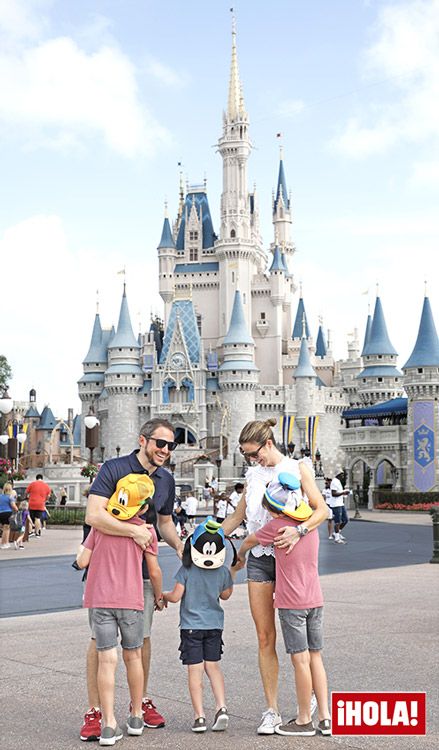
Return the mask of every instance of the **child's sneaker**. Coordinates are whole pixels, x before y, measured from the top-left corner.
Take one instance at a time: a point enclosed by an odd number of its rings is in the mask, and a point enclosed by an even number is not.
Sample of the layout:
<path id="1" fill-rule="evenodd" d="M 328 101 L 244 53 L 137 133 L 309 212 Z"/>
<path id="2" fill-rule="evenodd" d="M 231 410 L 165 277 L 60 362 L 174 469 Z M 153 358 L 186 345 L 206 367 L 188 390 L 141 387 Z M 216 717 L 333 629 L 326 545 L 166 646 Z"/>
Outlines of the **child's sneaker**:
<path id="1" fill-rule="evenodd" d="M 193 724 L 191 728 L 193 732 L 205 732 L 207 729 L 206 721 L 205 717 L 197 717 L 199 718 L 195 719 Z"/>
<path id="2" fill-rule="evenodd" d="M 323 735 L 327 736 L 331 735 L 331 720 L 329 719 L 324 719 L 318 722 L 317 730 Z"/>
<path id="3" fill-rule="evenodd" d="M 212 726 L 212 731 L 223 731 L 227 729 L 229 722 L 229 718 L 226 707 L 222 707 L 216 712 L 213 725 Z"/>
<path id="4" fill-rule="evenodd" d="M 297 724 L 296 719 L 292 719 L 283 725 L 277 725 L 275 728 L 275 733 L 280 735 L 289 736 L 313 736 L 317 733 L 312 722 L 312 721 L 306 724 L 301 725 Z"/>
<path id="5" fill-rule="evenodd" d="M 101 718 L 102 720 L 101 711 L 97 708 L 92 707 L 84 716 L 84 723 L 80 731 L 80 740 L 87 741 L 98 740 L 101 734 Z"/>
<path id="6" fill-rule="evenodd" d="M 113 746 L 115 743 L 123 738 L 123 732 L 118 725 L 114 728 L 107 726 L 102 729 L 100 738 L 98 743 L 102 746 Z"/>
<path id="7" fill-rule="evenodd" d="M 142 735 L 144 726 L 143 718 L 130 715 L 127 720 L 127 730 L 129 735 L 138 736 Z"/>
<path id="8" fill-rule="evenodd" d="M 262 715 L 262 720 L 256 732 L 261 735 L 265 735 L 274 734 L 276 726 L 281 724 L 282 722 L 281 716 L 273 709 L 269 707 Z"/>

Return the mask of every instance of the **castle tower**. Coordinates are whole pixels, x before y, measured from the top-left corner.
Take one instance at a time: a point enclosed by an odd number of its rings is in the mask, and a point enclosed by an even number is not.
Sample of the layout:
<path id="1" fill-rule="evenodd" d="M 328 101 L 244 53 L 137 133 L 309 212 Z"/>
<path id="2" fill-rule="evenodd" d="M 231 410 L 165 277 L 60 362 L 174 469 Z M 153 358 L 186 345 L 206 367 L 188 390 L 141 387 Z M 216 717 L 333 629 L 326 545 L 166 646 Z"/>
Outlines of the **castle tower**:
<path id="1" fill-rule="evenodd" d="M 293 379 L 295 384 L 296 398 L 296 424 L 300 433 L 300 442 L 303 447 L 307 441 L 306 430 L 306 418 L 314 415 L 314 396 L 316 388 L 316 381 L 317 377 L 316 372 L 311 362 L 306 333 L 306 317 L 304 313 L 302 324 L 302 334 L 298 362 L 293 375 Z"/>
<path id="2" fill-rule="evenodd" d="M 124 283 L 122 299 L 117 330 L 108 347 L 108 367 L 105 372 L 105 388 L 108 394 L 108 430 L 105 447 L 107 455 L 112 456 L 116 455 L 116 447 L 118 446 L 122 455 L 130 452 L 136 447 L 139 428 L 139 416 L 137 395 L 143 384 L 144 379 L 142 370 L 139 364 L 139 355 L 140 347 L 137 339 L 134 335 L 130 318 L 126 294 L 126 287 Z"/>
<path id="3" fill-rule="evenodd" d="M 295 250 L 291 235 L 292 220 L 291 203 L 288 193 L 283 158 L 283 150 L 281 146 L 280 153 L 279 168 L 277 186 L 275 196 L 273 194 L 272 217 L 274 227 L 275 237 L 283 252 L 287 257 L 292 256 Z"/>
<path id="4" fill-rule="evenodd" d="M 98 401 L 104 388 L 104 382 L 105 374 L 108 364 L 107 346 L 109 337 L 109 332 L 102 329 L 101 325 L 99 312 L 97 311 L 95 317 L 89 349 L 83 362 L 83 374 L 78 383 L 78 394 L 81 401 L 81 424 L 83 424 L 83 419 L 90 411 L 91 406 L 94 410 L 97 417 L 98 415 L 99 406 Z M 85 441 L 85 427 L 81 431 L 81 455 L 86 456 Z M 101 444 L 105 445 L 105 441 L 101 440 Z"/>
<path id="5" fill-rule="evenodd" d="M 221 223 L 219 240 L 215 244 L 216 256 L 219 262 L 220 301 L 219 310 L 219 345 L 226 334 L 234 303 L 235 292 L 239 287 L 242 297 L 242 302 L 247 328 L 251 331 L 252 317 L 251 281 L 255 274 L 264 272 L 266 267 L 266 256 L 262 249 L 255 243 L 255 228 L 251 212 L 252 201 L 248 189 L 247 164 L 251 149 L 249 134 L 249 121 L 245 106 L 239 74 L 237 55 L 235 22 L 233 18 L 232 35 L 232 55 L 227 110 L 223 114 L 223 131 L 218 143 L 218 150 L 223 160 L 223 181 L 220 210 Z"/>
<path id="6" fill-rule="evenodd" d="M 166 325 L 168 320 L 170 308 L 174 294 L 175 284 L 174 269 L 177 256 L 176 246 L 173 238 L 169 221 L 167 214 L 167 210 L 165 208 L 165 215 L 160 243 L 158 247 L 159 267 L 159 292 L 164 302 L 165 306 L 164 316 Z"/>
<path id="7" fill-rule="evenodd" d="M 407 490 L 424 491 L 439 490 L 438 438 L 439 402 L 439 341 L 428 297 L 425 295 L 416 344 L 410 357 L 403 367 L 404 375 L 404 385 L 408 396 L 407 435 Z"/>
<path id="8" fill-rule="evenodd" d="M 363 403 L 370 404 L 388 400 L 402 395 L 403 391 L 402 375 L 396 367 L 397 359 L 397 353 L 390 341 L 386 325 L 380 297 L 377 295 L 372 323 L 370 329 L 370 333 L 363 349 L 363 369 L 357 377 L 359 395 Z"/>
<path id="9" fill-rule="evenodd" d="M 220 434 L 224 434 L 224 427 L 227 423 L 229 428 L 227 431 L 229 450 L 228 462 L 233 459 L 232 453 L 238 444 L 238 438 L 243 425 L 255 418 L 255 391 L 259 378 L 259 372 L 254 362 L 254 341 L 248 331 L 244 313 L 240 291 L 236 290 L 229 328 L 223 343 L 223 360 L 218 373 L 218 380 L 221 392 L 222 408 L 221 420 L 223 425 Z"/>

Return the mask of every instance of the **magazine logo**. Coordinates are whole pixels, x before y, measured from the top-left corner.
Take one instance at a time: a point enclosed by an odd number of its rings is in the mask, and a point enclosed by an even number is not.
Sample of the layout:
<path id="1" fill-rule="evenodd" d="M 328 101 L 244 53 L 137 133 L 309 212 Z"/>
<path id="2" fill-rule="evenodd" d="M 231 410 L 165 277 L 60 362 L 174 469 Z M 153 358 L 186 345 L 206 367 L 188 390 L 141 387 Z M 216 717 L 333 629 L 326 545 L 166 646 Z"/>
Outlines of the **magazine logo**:
<path id="1" fill-rule="evenodd" d="M 372 692 L 332 692 L 332 735 L 426 735 L 426 693 Z"/>

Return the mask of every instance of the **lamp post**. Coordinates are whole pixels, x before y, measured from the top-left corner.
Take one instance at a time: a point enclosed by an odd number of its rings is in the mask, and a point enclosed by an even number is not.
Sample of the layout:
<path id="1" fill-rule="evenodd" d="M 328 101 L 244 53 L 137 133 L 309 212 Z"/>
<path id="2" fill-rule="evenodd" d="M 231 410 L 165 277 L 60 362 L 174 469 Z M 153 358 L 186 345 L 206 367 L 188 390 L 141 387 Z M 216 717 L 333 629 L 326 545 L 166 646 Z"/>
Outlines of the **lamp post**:
<path id="1" fill-rule="evenodd" d="M 93 452 L 99 443 L 99 421 L 95 415 L 93 406 L 91 405 L 89 409 L 89 413 L 84 418 L 84 424 L 86 428 L 85 441 L 86 448 L 88 448 L 90 452 L 90 463 L 93 463 Z"/>
<path id="2" fill-rule="evenodd" d="M 173 475 L 174 475 L 176 467 L 176 463 L 174 461 L 170 460 L 169 467 L 172 474 Z"/>
<path id="3" fill-rule="evenodd" d="M 116 446 L 116 451 L 117 457 L 119 457 L 120 451 L 121 449 L 119 445 Z"/>
<path id="4" fill-rule="evenodd" d="M 221 454 L 216 458 L 215 462 L 217 467 L 218 477 L 218 494 L 220 491 L 220 475 L 222 462 L 223 458 Z"/>
<path id="5" fill-rule="evenodd" d="M 25 429 L 25 425 L 18 420 L 14 419 L 15 420 L 9 420 L 6 427 L 6 433 L 0 436 L 0 443 L 3 445 L 7 445 L 7 458 L 11 461 L 12 469 L 16 470 L 21 449 L 27 439 L 27 435 Z"/>

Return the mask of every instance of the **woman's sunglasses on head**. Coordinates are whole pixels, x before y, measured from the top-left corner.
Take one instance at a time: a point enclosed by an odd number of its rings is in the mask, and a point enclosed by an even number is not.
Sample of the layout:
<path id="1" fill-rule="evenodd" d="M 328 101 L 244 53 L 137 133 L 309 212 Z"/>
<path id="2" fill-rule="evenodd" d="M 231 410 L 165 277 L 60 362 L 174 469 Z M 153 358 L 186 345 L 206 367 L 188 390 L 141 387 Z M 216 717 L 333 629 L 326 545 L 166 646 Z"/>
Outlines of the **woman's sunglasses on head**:
<path id="1" fill-rule="evenodd" d="M 144 436 L 146 440 L 154 440 L 156 444 L 156 446 L 160 449 L 167 447 L 170 452 L 174 451 L 177 447 L 178 443 L 174 441 L 169 441 L 162 439 L 158 439 L 151 436 Z"/>

